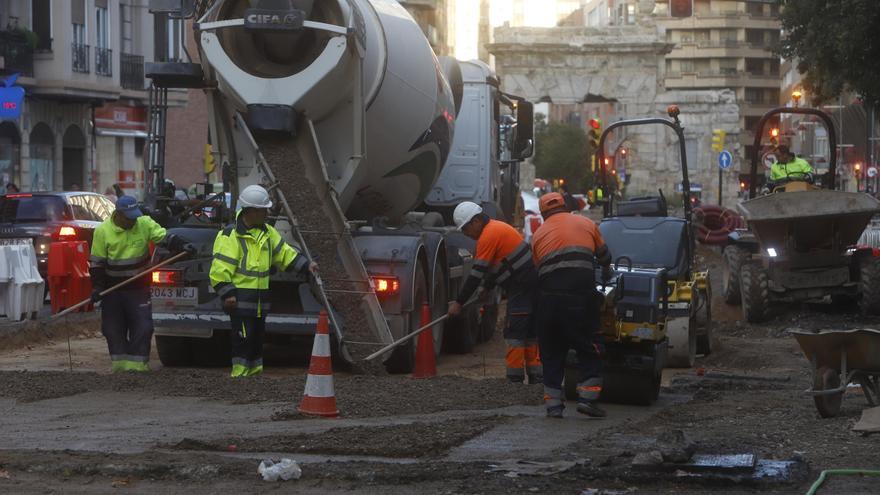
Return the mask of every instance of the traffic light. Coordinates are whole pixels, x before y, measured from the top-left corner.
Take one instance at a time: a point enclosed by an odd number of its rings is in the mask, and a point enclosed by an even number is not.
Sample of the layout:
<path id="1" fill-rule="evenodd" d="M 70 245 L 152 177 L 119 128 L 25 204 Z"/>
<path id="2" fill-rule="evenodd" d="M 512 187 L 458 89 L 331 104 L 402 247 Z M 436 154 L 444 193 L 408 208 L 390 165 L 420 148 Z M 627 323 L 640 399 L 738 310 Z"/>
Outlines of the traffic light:
<path id="1" fill-rule="evenodd" d="M 594 173 L 597 167 L 596 158 L 598 156 L 599 146 L 602 130 L 602 124 L 601 120 L 597 118 L 593 118 L 588 121 L 588 126 L 589 128 L 587 133 L 588 141 L 589 154 L 591 162 L 591 169 Z"/>
<path id="2" fill-rule="evenodd" d="M 712 150 L 716 152 L 722 152 L 725 147 L 726 131 L 718 129 L 714 129 L 712 139 Z"/>
<path id="3" fill-rule="evenodd" d="M 858 177 L 862 176 L 861 175 L 862 165 L 861 163 L 855 163 L 853 167 L 855 176 Z"/>
<path id="4" fill-rule="evenodd" d="M 769 133 L 770 137 L 770 141 L 773 146 L 777 146 L 779 141 L 779 136 L 780 132 L 779 128 L 774 127 L 770 129 Z"/>
<path id="5" fill-rule="evenodd" d="M 216 165 L 213 154 L 212 145 L 207 143 L 204 148 L 203 159 L 204 173 L 208 174 L 212 173 L 215 169 Z"/>

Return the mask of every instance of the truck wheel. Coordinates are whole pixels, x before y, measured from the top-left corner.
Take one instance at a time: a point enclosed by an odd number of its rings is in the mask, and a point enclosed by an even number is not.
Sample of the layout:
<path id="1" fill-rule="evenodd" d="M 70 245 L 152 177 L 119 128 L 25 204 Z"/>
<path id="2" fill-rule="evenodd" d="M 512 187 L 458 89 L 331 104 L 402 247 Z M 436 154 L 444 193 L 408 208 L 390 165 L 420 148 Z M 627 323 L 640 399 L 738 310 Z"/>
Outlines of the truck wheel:
<path id="1" fill-rule="evenodd" d="M 723 296 L 726 303 L 733 305 L 739 304 L 741 300 L 740 280 L 739 273 L 749 254 L 749 252 L 738 246 L 730 245 L 724 248 L 723 255 L 723 272 L 722 276 Z"/>
<path id="2" fill-rule="evenodd" d="M 166 367 L 180 367 L 193 366 L 192 355 L 191 339 L 187 337 L 179 337 L 158 335 L 155 337 L 157 351 L 161 364 Z"/>
<path id="3" fill-rule="evenodd" d="M 432 319 L 436 319 L 446 314 L 448 307 L 448 296 L 445 275 L 443 272 L 435 268 L 436 277 L 433 283 L 432 294 Z M 441 351 L 444 338 L 445 324 L 441 322 L 433 327 L 431 331 L 433 336 L 434 344 L 435 357 L 439 357 Z"/>
<path id="4" fill-rule="evenodd" d="M 428 300 L 428 289 L 423 262 L 419 261 L 415 276 L 413 287 L 413 310 L 408 314 L 409 324 L 408 332 L 418 329 L 421 325 L 421 308 L 423 303 Z M 416 337 L 399 346 L 393 351 L 391 356 L 385 363 L 386 370 L 390 373 L 395 374 L 402 374 L 411 372 L 415 363 Z"/>
<path id="5" fill-rule="evenodd" d="M 880 258 L 874 257 L 862 257 L 860 260 L 860 306 L 861 310 L 864 315 L 880 315 Z"/>
<path id="6" fill-rule="evenodd" d="M 744 319 L 750 323 L 759 323 L 768 319 L 769 315 L 769 292 L 768 277 L 766 272 L 761 265 L 754 263 L 748 263 L 742 266 L 740 274 L 740 281 L 742 297 L 742 311 Z"/>
<path id="7" fill-rule="evenodd" d="M 712 297 L 711 286 L 707 285 L 706 291 L 699 292 L 700 306 L 697 312 L 697 318 L 698 330 L 696 344 L 696 354 L 709 355 L 712 351 L 712 328 L 713 324 L 711 311 Z"/>
<path id="8" fill-rule="evenodd" d="M 195 365 L 205 367 L 223 367 L 230 366 L 231 360 L 231 353 L 230 330 L 226 329 L 214 329 L 211 337 L 207 339 L 192 339 L 192 352 Z"/>

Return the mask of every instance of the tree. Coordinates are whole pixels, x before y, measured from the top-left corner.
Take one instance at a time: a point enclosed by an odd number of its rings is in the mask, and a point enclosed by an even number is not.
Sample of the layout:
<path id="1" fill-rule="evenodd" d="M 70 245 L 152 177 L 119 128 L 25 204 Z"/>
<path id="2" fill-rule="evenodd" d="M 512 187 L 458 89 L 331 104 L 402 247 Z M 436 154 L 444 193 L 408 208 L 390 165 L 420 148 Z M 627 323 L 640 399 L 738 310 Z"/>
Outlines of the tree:
<path id="1" fill-rule="evenodd" d="M 782 27 L 785 33 L 778 51 L 783 57 L 798 61 L 797 69 L 804 76 L 804 85 L 815 106 L 849 91 L 856 93 L 872 104 L 880 103 L 880 46 L 880 2 L 876 0 L 783 0 L 781 14 Z"/>
<path id="2" fill-rule="evenodd" d="M 578 127 L 561 123 L 550 123 L 545 130 L 536 136 L 536 151 L 535 156 L 536 176 L 547 179 L 563 179 L 575 190 L 588 190 L 592 183 L 592 176 L 586 156 L 586 140 L 583 130 Z"/>

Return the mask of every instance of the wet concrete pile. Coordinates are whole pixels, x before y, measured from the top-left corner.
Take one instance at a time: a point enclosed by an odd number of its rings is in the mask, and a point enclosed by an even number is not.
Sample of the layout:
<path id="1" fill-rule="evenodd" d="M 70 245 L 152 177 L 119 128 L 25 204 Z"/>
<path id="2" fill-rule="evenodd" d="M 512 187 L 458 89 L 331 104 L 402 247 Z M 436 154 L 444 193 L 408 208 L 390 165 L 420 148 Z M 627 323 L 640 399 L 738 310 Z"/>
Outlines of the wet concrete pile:
<path id="1" fill-rule="evenodd" d="M 301 153 L 306 152 L 296 147 L 297 140 L 261 138 L 258 143 L 263 154 L 279 184 L 279 192 L 284 195 L 299 224 L 303 237 L 312 257 L 319 263 L 321 276 L 325 283 L 331 305 L 342 316 L 346 340 L 369 342 L 376 340 L 369 328 L 357 294 L 338 292 L 333 290 L 364 291 L 363 285 L 345 281 L 350 279 L 337 253 L 339 240 L 343 232 L 331 232 L 333 222 L 326 214 L 316 187 L 329 187 L 329 185 L 313 185 L 307 178 L 305 161 Z M 350 345 L 349 350 L 356 359 L 370 354 L 371 349 Z M 377 372 L 382 368 L 374 366 L 363 370 Z"/>
<path id="2" fill-rule="evenodd" d="M 56 319 L 44 318 L 37 320 L 29 320 L 0 326 L 0 350 L 10 350 L 48 342 L 54 340 L 66 339 L 68 337 L 91 336 L 100 332 L 100 312 L 90 312 L 88 313 L 76 313 Z"/>
<path id="3" fill-rule="evenodd" d="M 451 449 L 509 420 L 501 415 L 479 418 L 459 419 L 436 422 L 419 422 L 395 425 L 340 427 L 314 434 L 277 435 L 255 438 L 234 437 L 215 440 L 185 439 L 169 447 L 175 450 L 190 450 L 252 452 L 274 452 L 285 453 L 398 458 L 426 458 L 443 456 Z"/>

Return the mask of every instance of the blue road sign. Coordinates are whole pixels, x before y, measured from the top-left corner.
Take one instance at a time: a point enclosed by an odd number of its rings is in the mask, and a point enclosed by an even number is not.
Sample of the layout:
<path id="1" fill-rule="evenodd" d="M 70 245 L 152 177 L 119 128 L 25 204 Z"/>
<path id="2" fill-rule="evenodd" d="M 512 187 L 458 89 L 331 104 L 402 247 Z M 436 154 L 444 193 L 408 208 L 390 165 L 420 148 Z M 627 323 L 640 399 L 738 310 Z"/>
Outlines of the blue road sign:
<path id="1" fill-rule="evenodd" d="M 729 151 L 725 150 L 720 153 L 718 158 L 718 162 L 720 169 L 725 170 L 729 169 L 732 164 L 732 155 Z"/>
<path id="2" fill-rule="evenodd" d="M 0 120 L 13 120 L 18 119 L 21 113 L 25 92 L 24 88 L 12 85 L 17 81 L 18 74 L 14 74 L 0 85 Z"/>

